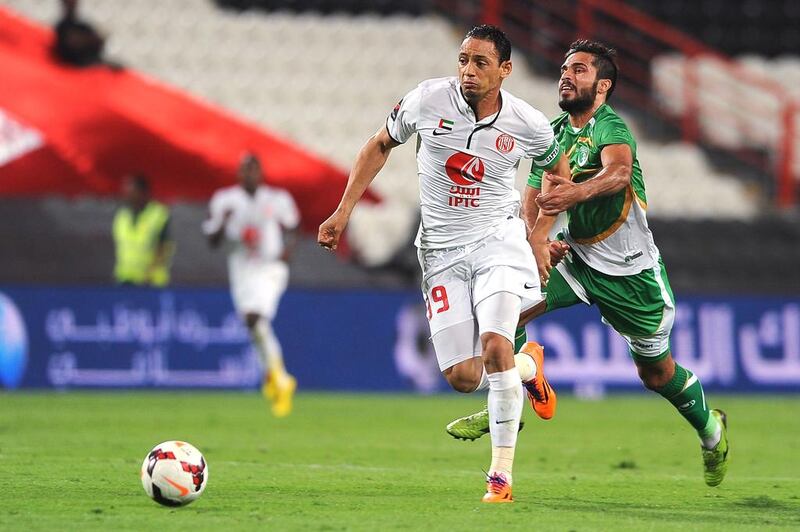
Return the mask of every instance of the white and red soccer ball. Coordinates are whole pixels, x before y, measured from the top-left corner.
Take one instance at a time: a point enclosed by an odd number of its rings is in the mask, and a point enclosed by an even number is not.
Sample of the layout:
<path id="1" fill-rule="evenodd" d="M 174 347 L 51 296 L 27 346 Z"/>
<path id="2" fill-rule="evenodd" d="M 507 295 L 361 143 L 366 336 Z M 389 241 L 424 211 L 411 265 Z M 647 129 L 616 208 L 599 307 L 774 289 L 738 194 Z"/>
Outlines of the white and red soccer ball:
<path id="1" fill-rule="evenodd" d="M 204 490 L 208 480 L 209 469 L 201 452 L 190 444 L 182 441 L 166 441 L 155 446 L 145 457 L 141 470 L 141 480 L 145 491 L 152 499 L 160 504 L 173 507 L 187 505 L 200 497 Z"/>

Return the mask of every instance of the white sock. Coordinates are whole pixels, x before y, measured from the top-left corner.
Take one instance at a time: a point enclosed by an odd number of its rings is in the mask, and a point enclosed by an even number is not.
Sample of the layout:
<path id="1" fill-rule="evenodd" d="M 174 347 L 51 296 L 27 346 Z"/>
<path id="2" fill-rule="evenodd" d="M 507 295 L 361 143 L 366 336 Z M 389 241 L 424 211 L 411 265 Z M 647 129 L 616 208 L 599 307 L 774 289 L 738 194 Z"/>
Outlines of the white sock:
<path id="1" fill-rule="evenodd" d="M 701 437 L 702 446 L 707 449 L 713 449 L 718 444 L 721 439 L 722 429 L 721 425 L 717 422 L 717 427 L 713 434 L 709 437 Z"/>
<path id="2" fill-rule="evenodd" d="M 502 463 L 495 464 L 493 459 L 492 470 L 504 472 L 510 475 L 513 462 L 513 455 L 517 437 L 523 404 L 523 397 L 520 377 L 517 368 L 504 371 L 488 374 L 489 387 L 488 400 L 488 408 L 493 455 L 502 455 Z M 509 448 L 505 451 L 500 451 L 495 448 Z"/>
<path id="3" fill-rule="evenodd" d="M 251 332 L 252 339 L 259 357 L 262 367 L 265 372 L 274 372 L 275 376 L 282 377 L 286 372 L 283 361 L 282 349 L 275 336 L 270 324 L 265 318 L 260 318 Z"/>
<path id="4" fill-rule="evenodd" d="M 531 356 L 526 353 L 518 353 L 514 356 L 515 360 L 515 365 L 519 373 L 520 378 L 522 382 L 527 382 L 531 380 L 535 377 L 537 370 L 537 365 Z"/>
<path id="5" fill-rule="evenodd" d="M 515 449 L 510 447 L 494 447 L 492 450 L 492 462 L 489 471 L 490 474 L 495 473 L 504 473 L 509 484 L 513 484 L 512 479 L 512 472 Z"/>

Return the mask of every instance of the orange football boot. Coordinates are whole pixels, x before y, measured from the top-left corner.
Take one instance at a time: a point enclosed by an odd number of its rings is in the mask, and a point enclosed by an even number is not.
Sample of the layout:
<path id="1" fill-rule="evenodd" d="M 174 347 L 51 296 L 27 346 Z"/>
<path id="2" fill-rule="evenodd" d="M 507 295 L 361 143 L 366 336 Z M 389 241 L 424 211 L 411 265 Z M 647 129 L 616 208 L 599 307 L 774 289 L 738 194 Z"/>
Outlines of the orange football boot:
<path id="1" fill-rule="evenodd" d="M 554 416 L 557 403 L 557 399 L 555 391 L 550 385 L 545 376 L 543 371 L 544 359 L 543 347 L 536 342 L 526 342 L 519 352 L 530 355 L 535 362 L 537 368 L 535 376 L 529 381 L 523 383 L 526 390 L 531 406 L 539 418 L 547 420 Z"/>
<path id="2" fill-rule="evenodd" d="M 482 502 L 489 503 L 508 503 L 513 502 L 512 491 L 511 485 L 504 473 L 495 472 L 487 476 L 487 490 L 482 499 Z"/>

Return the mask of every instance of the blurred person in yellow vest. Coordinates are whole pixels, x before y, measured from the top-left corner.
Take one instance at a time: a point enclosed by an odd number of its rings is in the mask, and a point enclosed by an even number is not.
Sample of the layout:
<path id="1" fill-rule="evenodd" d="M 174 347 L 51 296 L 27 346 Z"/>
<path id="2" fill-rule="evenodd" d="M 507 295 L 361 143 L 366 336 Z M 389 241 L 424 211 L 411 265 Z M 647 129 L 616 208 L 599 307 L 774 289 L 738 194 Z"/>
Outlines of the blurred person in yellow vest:
<path id="1" fill-rule="evenodd" d="M 174 243 L 169 235 L 170 213 L 166 206 L 150 198 L 150 187 L 146 177 L 140 174 L 133 174 L 125 178 L 122 190 L 125 204 L 118 209 L 113 222 L 113 235 L 116 252 L 116 260 L 114 276 L 117 283 L 144 286 L 165 287 L 169 281 L 169 270 L 174 249 Z"/>

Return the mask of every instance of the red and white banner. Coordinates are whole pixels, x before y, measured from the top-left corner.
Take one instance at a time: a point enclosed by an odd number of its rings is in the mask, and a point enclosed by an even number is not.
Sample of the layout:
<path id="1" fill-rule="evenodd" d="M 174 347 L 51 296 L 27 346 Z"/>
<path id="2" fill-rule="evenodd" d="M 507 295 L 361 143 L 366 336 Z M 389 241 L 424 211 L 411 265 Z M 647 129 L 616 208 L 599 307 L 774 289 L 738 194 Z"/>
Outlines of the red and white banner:
<path id="1" fill-rule="evenodd" d="M 0 196 L 86 195 L 113 195 L 119 192 L 121 178 L 128 172 L 141 171 L 151 178 L 154 195 L 163 200 L 185 199 L 206 201 L 215 189 L 233 183 L 240 156 L 246 149 L 260 155 L 268 183 L 287 189 L 294 197 L 301 211 L 303 229 L 316 234 L 317 225 L 334 210 L 348 177 L 344 171 L 273 134 L 195 98 L 127 69 L 115 71 L 105 67 L 73 68 L 56 63 L 51 55 L 52 31 L 24 19 L 6 9 L 0 8 L 0 109 Z"/>

